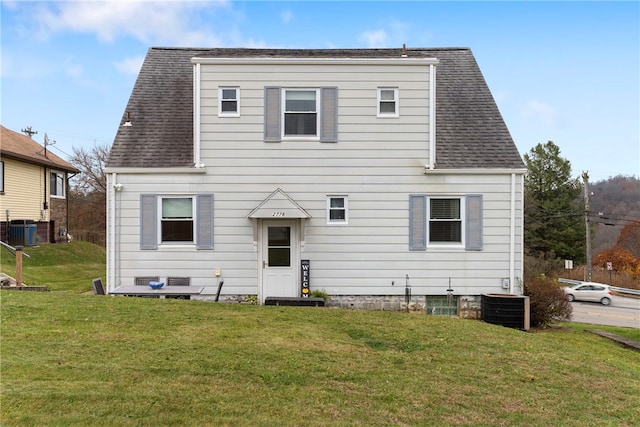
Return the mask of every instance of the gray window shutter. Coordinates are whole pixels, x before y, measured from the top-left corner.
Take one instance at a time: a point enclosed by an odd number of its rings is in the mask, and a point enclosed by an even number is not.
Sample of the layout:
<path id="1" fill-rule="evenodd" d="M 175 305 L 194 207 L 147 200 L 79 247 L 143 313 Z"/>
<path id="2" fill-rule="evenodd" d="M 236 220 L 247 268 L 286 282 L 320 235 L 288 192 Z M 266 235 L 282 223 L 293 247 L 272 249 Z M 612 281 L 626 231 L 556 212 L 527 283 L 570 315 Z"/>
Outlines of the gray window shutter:
<path id="1" fill-rule="evenodd" d="M 278 87 L 265 87 L 264 98 L 264 140 L 271 142 L 279 142 L 281 139 L 281 89 Z"/>
<path id="2" fill-rule="evenodd" d="M 196 199 L 196 249 L 213 249 L 214 237 L 214 229 L 213 194 L 199 194 Z"/>
<path id="3" fill-rule="evenodd" d="M 158 248 L 157 237 L 157 228 L 158 224 L 157 215 L 157 196 L 153 194 L 142 194 L 140 197 L 140 250 L 154 250 Z"/>
<path id="4" fill-rule="evenodd" d="M 466 195 L 466 250 L 482 250 L 483 244 L 483 199 L 482 195 Z"/>
<path id="5" fill-rule="evenodd" d="M 335 87 L 326 87 L 321 89 L 321 115 L 320 138 L 321 142 L 338 142 L 337 127 L 338 118 L 337 113 L 337 107 L 338 99 L 337 95 L 338 89 Z"/>
<path id="6" fill-rule="evenodd" d="M 426 230 L 427 218 L 426 213 L 426 195 L 410 195 L 409 205 L 409 250 L 415 251 L 422 250 L 426 250 Z"/>

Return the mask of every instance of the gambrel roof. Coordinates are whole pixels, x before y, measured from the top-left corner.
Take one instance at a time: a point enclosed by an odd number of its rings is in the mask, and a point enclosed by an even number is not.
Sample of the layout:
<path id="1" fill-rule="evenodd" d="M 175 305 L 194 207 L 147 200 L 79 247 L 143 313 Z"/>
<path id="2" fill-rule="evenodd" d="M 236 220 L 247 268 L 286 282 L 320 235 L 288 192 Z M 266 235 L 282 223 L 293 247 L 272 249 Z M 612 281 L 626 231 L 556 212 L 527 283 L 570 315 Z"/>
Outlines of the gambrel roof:
<path id="1" fill-rule="evenodd" d="M 162 167 L 193 166 L 193 71 L 192 58 L 248 58 L 252 57 L 331 58 L 400 58 L 404 52 L 409 57 L 438 59 L 436 83 L 436 169 L 469 168 L 493 168 L 524 169 L 524 164 L 470 48 L 463 48 L 369 49 L 256 49 L 234 48 L 197 49 L 187 48 L 150 48 L 147 54 L 120 124 L 130 119 L 134 126 L 119 126 L 107 167 Z"/>

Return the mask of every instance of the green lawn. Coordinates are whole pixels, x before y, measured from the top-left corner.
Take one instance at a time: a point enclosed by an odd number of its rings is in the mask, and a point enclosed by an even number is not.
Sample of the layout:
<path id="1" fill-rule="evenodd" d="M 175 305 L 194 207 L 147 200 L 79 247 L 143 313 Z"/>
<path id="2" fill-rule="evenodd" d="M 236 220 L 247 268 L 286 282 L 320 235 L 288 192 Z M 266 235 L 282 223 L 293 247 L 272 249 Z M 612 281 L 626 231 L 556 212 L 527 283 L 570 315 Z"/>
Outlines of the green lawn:
<path id="1" fill-rule="evenodd" d="M 25 247 L 24 251 L 30 258 L 23 257 L 23 283 L 30 286 L 47 286 L 50 291 L 67 291 L 75 293 L 80 293 L 92 290 L 91 279 L 99 277 L 106 278 L 106 254 L 104 248 L 96 245 L 84 242 L 73 242 L 60 244 L 46 244 L 35 247 Z M 2 272 L 16 278 L 15 268 L 16 260 L 15 256 L 3 246 L 0 246 L 0 264 Z"/>
<path id="2" fill-rule="evenodd" d="M 0 426 L 221 426 L 324 426 L 416 426 L 503 426 L 636 426 L 640 417 L 640 354 L 594 335 L 569 327 L 528 333 L 475 321 L 415 314 L 315 308 L 271 307 L 191 301 L 81 295 L 73 292 L 32 292 L 0 291 L 2 338 L 0 370 L 2 385 Z"/>

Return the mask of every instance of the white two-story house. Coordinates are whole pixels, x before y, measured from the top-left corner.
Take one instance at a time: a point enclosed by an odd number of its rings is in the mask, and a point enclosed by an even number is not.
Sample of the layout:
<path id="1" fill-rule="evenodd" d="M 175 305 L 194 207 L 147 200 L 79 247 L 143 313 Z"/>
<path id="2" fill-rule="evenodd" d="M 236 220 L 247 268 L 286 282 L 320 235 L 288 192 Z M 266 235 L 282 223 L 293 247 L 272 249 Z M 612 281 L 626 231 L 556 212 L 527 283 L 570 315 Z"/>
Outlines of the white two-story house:
<path id="1" fill-rule="evenodd" d="M 134 283 L 135 276 L 190 277 L 192 285 L 205 286 L 200 299 L 211 299 L 223 278 L 222 300 L 239 300 L 255 294 L 262 303 L 267 297 L 302 297 L 315 288 L 329 293 L 335 306 L 391 309 L 404 301 L 407 286 L 416 305 L 449 294 L 472 299 L 484 293 L 521 293 L 520 282 L 523 271 L 523 189 L 524 165 L 471 51 L 466 48 L 411 49 L 206 49 L 150 48 L 122 118 L 108 161 L 108 263 L 107 290 Z"/>

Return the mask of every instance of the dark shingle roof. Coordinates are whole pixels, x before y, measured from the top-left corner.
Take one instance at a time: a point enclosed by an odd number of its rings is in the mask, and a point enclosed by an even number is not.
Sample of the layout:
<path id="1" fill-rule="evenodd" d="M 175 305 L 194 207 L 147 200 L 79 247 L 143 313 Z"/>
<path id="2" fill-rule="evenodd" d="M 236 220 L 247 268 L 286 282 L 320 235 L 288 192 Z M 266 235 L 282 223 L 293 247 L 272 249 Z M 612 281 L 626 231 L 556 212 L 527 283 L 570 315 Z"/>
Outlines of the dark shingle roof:
<path id="1" fill-rule="evenodd" d="M 370 58 L 401 57 L 403 49 L 255 49 L 233 48 L 205 49 L 171 48 L 151 48 L 148 52 L 120 123 L 125 123 L 128 113 L 133 126 L 119 126 L 107 167 L 156 167 L 189 166 L 193 165 L 193 83 L 191 58 L 196 57 L 311 57 Z M 440 62 L 437 67 L 436 90 L 436 168 L 525 168 L 521 158 L 471 51 L 466 48 L 436 48 L 432 49 L 406 49 L 409 57 L 437 58 Z"/>

